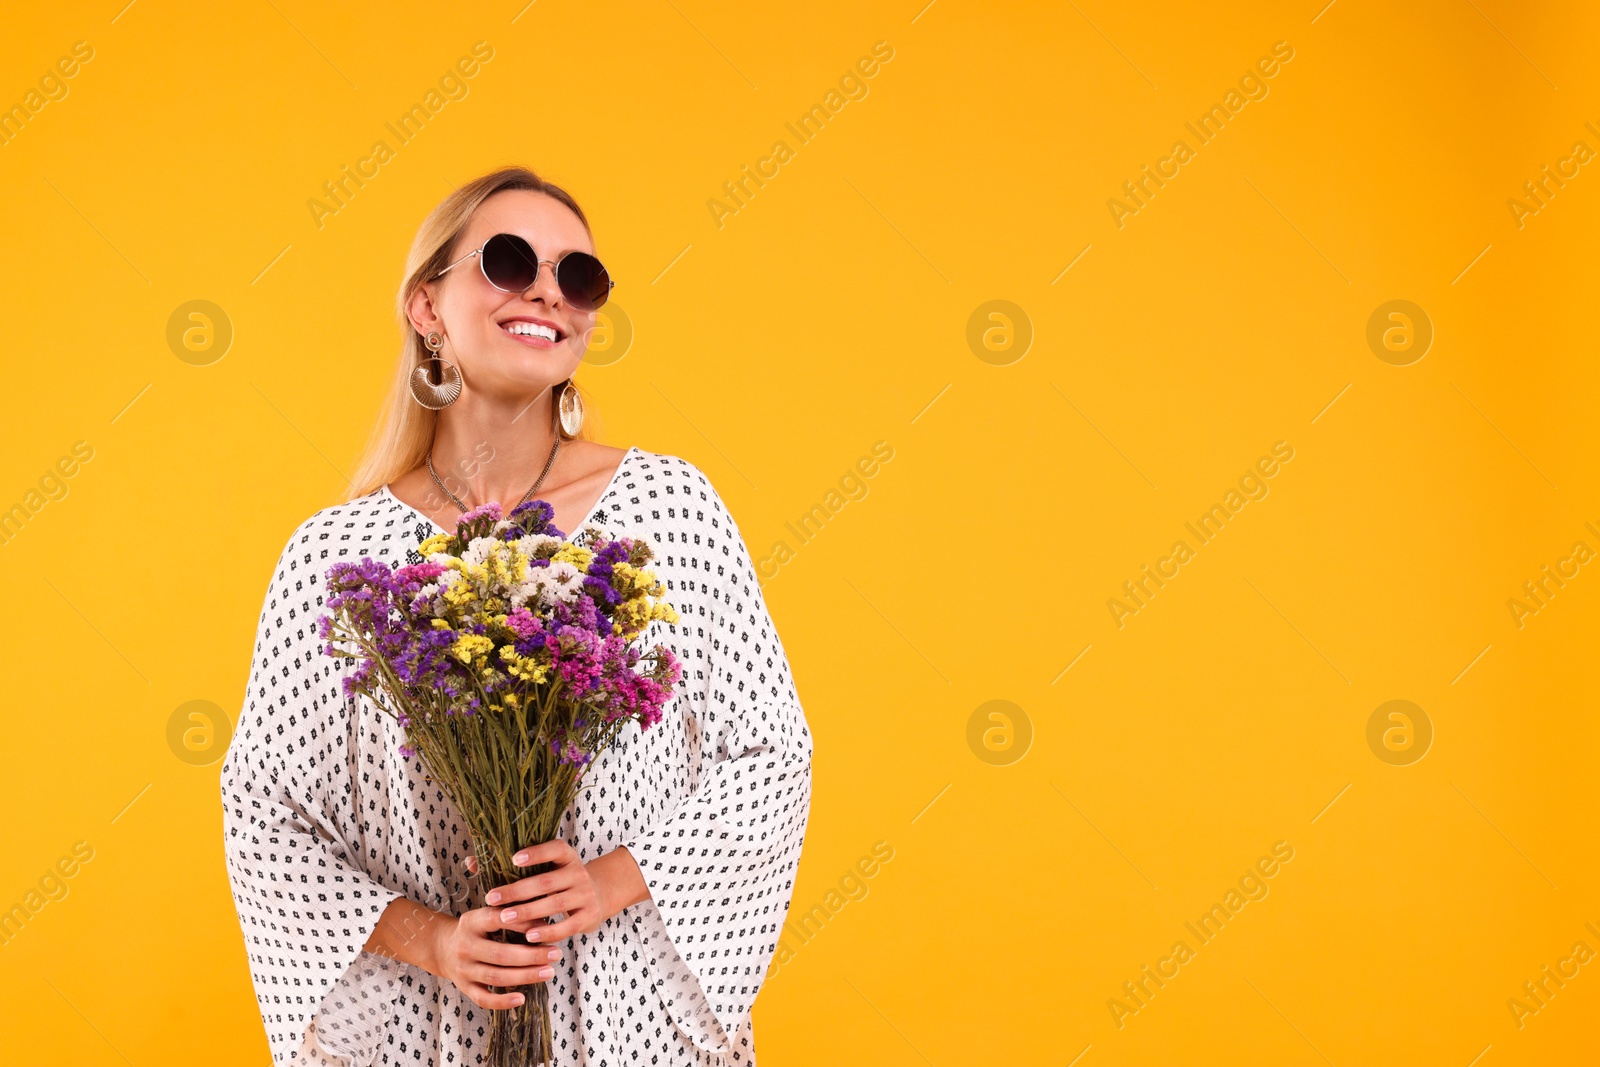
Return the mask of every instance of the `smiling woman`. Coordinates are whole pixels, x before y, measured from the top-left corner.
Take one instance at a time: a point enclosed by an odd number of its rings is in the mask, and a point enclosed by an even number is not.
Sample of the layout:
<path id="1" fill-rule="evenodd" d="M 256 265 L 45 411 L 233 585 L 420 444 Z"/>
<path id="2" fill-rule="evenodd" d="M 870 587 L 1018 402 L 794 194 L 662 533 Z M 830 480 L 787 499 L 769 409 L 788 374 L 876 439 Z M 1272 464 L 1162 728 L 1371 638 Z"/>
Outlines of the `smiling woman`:
<path id="1" fill-rule="evenodd" d="M 244 708 L 222 769 L 226 861 L 260 1008 L 274 1062 L 348 1062 L 437 1066 L 483 1062 L 491 1013 L 523 1003 L 517 988 L 548 982 L 555 1062 L 754 1065 L 751 1011 L 777 947 L 809 814 L 812 741 L 782 647 L 738 526 L 707 476 L 688 460 L 635 447 L 615 448 L 583 438 L 584 410 L 572 380 L 613 282 L 598 256 L 587 220 L 570 195 L 523 168 L 506 168 L 464 185 L 428 216 L 412 246 L 397 304 L 406 338 L 387 401 L 347 501 L 316 511 L 289 536 L 265 594 Z M 664 547 L 655 569 L 681 622 L 654 621 L 640 641 L 666 645 L 684 668 L 684 681 L 649 731 L 631 722 L 591 760 L 555 840 L 526 842 L 517 866 L 553 865 L 476 900 L 465 823 L 389 714 L 343 684 L 351 668 L 323 654 L 315 622 L 326 600 L 325 573 L 336 562 L 364 556 L 390 566 L 423 562 L 417 544 L 490 500 L 510 509 L 535 495 L 550 505 L 558 531 L 613 522 Z"/>
<path id="2" fill-rule="evenodd" d="M 365 494 L 388 482 L 395 495 L 448 529 L 466 504 L 428 470 L 432 460 L 448 461 L 467 452 L 467 441 L 491 440 L 494 458 L 477 473 L 478 498 L 504 501 L 507 510 L 536 491 L 555 507 L 556 526 L 572 530 L 621 460 L 623 451 L 585 439 L 584 402 L 573 379 L 612 283 L 595 250 L 586 218 L 568 193 L 527 173 L 513 171 L 477 203 L 443 204 L 424 225 L 412 251 L 398 307 L 406 339 L 382 420 L 354 478 L 353 491 Z M 444 490 L 448 501 L 428 506 L 434 488 Z M 531 487 L 523 472 L 541 475 Z"/>

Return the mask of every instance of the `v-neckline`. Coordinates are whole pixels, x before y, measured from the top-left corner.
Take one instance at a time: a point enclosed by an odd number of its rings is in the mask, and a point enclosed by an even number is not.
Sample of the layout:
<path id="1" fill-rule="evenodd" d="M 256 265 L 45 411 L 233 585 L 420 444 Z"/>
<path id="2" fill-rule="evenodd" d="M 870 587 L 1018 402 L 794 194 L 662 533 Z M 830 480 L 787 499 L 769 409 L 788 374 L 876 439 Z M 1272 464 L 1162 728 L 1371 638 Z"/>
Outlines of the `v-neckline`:
<path id="1" fill-rule="evenodd" d="M 579 521 L 579 525 L 590 519 L 616 488 L 629 461 L 637 447 L 629 446 L 599 498 L 585 511 Z M 394 494 L 387 482 L 380 487 L 380 492 L 394 502 L 426 522 L 436 532 L 454 535 L 455 531 L 446 529 L 430 517 Z M 570 531 L 562 531 L 565 536 L 570 537 L 577 527 Z M 541 499 L 537 496 L 530 499 Z"/>

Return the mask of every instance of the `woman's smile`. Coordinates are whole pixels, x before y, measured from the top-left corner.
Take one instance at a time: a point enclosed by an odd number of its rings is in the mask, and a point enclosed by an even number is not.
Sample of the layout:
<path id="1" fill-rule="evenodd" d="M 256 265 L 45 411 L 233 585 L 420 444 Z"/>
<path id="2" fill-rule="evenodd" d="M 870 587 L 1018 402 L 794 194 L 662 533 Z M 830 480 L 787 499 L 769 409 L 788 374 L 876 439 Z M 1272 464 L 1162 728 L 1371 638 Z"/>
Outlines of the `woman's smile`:
<path id="1" fill-rule="evenodd" d="M 562 329 L 549 320 L 526 316 L 515 316 L 502 321 L 499 325 L 501 330 L 518 342 L 531 347 L 543 349 L 552 349 L 564 340 L 566 335 Z"/>

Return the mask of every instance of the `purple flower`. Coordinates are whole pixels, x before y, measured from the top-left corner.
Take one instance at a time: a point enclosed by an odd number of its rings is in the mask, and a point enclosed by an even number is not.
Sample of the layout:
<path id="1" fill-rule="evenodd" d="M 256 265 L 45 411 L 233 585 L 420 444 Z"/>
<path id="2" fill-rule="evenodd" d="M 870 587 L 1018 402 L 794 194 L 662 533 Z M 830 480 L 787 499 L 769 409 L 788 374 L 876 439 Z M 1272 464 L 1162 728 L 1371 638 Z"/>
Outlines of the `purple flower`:
<path id="1" fill-rule="evenodd" d="M 458 525 L 469 524 L 486 518 L 493 522 L 501 521 L 502 514 L 499 502 L 492 500 L 480 506 L 462 514 L 458 520 Z"/>
<path id="2" fill-rule="evenodd" d="M 591 762 L 594 754 L 568 736 L 566 729 L 557 727 L 556 736 L 550 741 L 550 747 L 560 763 L 582 766 Z M 586 725 L 580 720 L 574 723 L 574 728 L 581 732 Z"/>
<path id="3" fill-rule="evenodd" d="M 564 537 L 551 523 L 554 512 L 553 506 L 543 500 L 536 499 L 523 502 L 514 508 L 506 518 L 513 525 L 508 527 L 503 536 L 507 541 L 523 536 L 539 534 Z"/>
<path id="4" fill-rule="evenodd" d="M 414 584 L 418 587 L 438 577 L 448 569 L 444 565 L 430 561 L 426 561 L 420 564 L 402 566 L 394 572 L 394 577 L 397 583 L 403 586 L 409 586 Z"/>
<path id="5" fill-rule="evenodd" d="M 525 640 L 531 638 L 542 629 L 542 623 L 525 606 L 517 608 L 508 615 L 506 626 L 520 638 Z"/>

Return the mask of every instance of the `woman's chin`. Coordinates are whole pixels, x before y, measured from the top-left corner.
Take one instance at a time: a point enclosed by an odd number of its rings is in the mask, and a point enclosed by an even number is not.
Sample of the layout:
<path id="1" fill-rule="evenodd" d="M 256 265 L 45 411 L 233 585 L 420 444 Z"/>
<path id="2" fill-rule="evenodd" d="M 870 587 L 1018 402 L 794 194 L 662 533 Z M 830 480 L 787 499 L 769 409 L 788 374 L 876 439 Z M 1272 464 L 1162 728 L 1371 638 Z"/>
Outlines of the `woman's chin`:
<path id="1" fill-rule="evenodd" d="M 466 371 L 466 392 L 476 392 L 480 397 L 499 403 L 525 402 L 539 397 L 571 375 L 548 360 L 532 361 L 526 367 L 497 366 L 491 370 Z"/>

